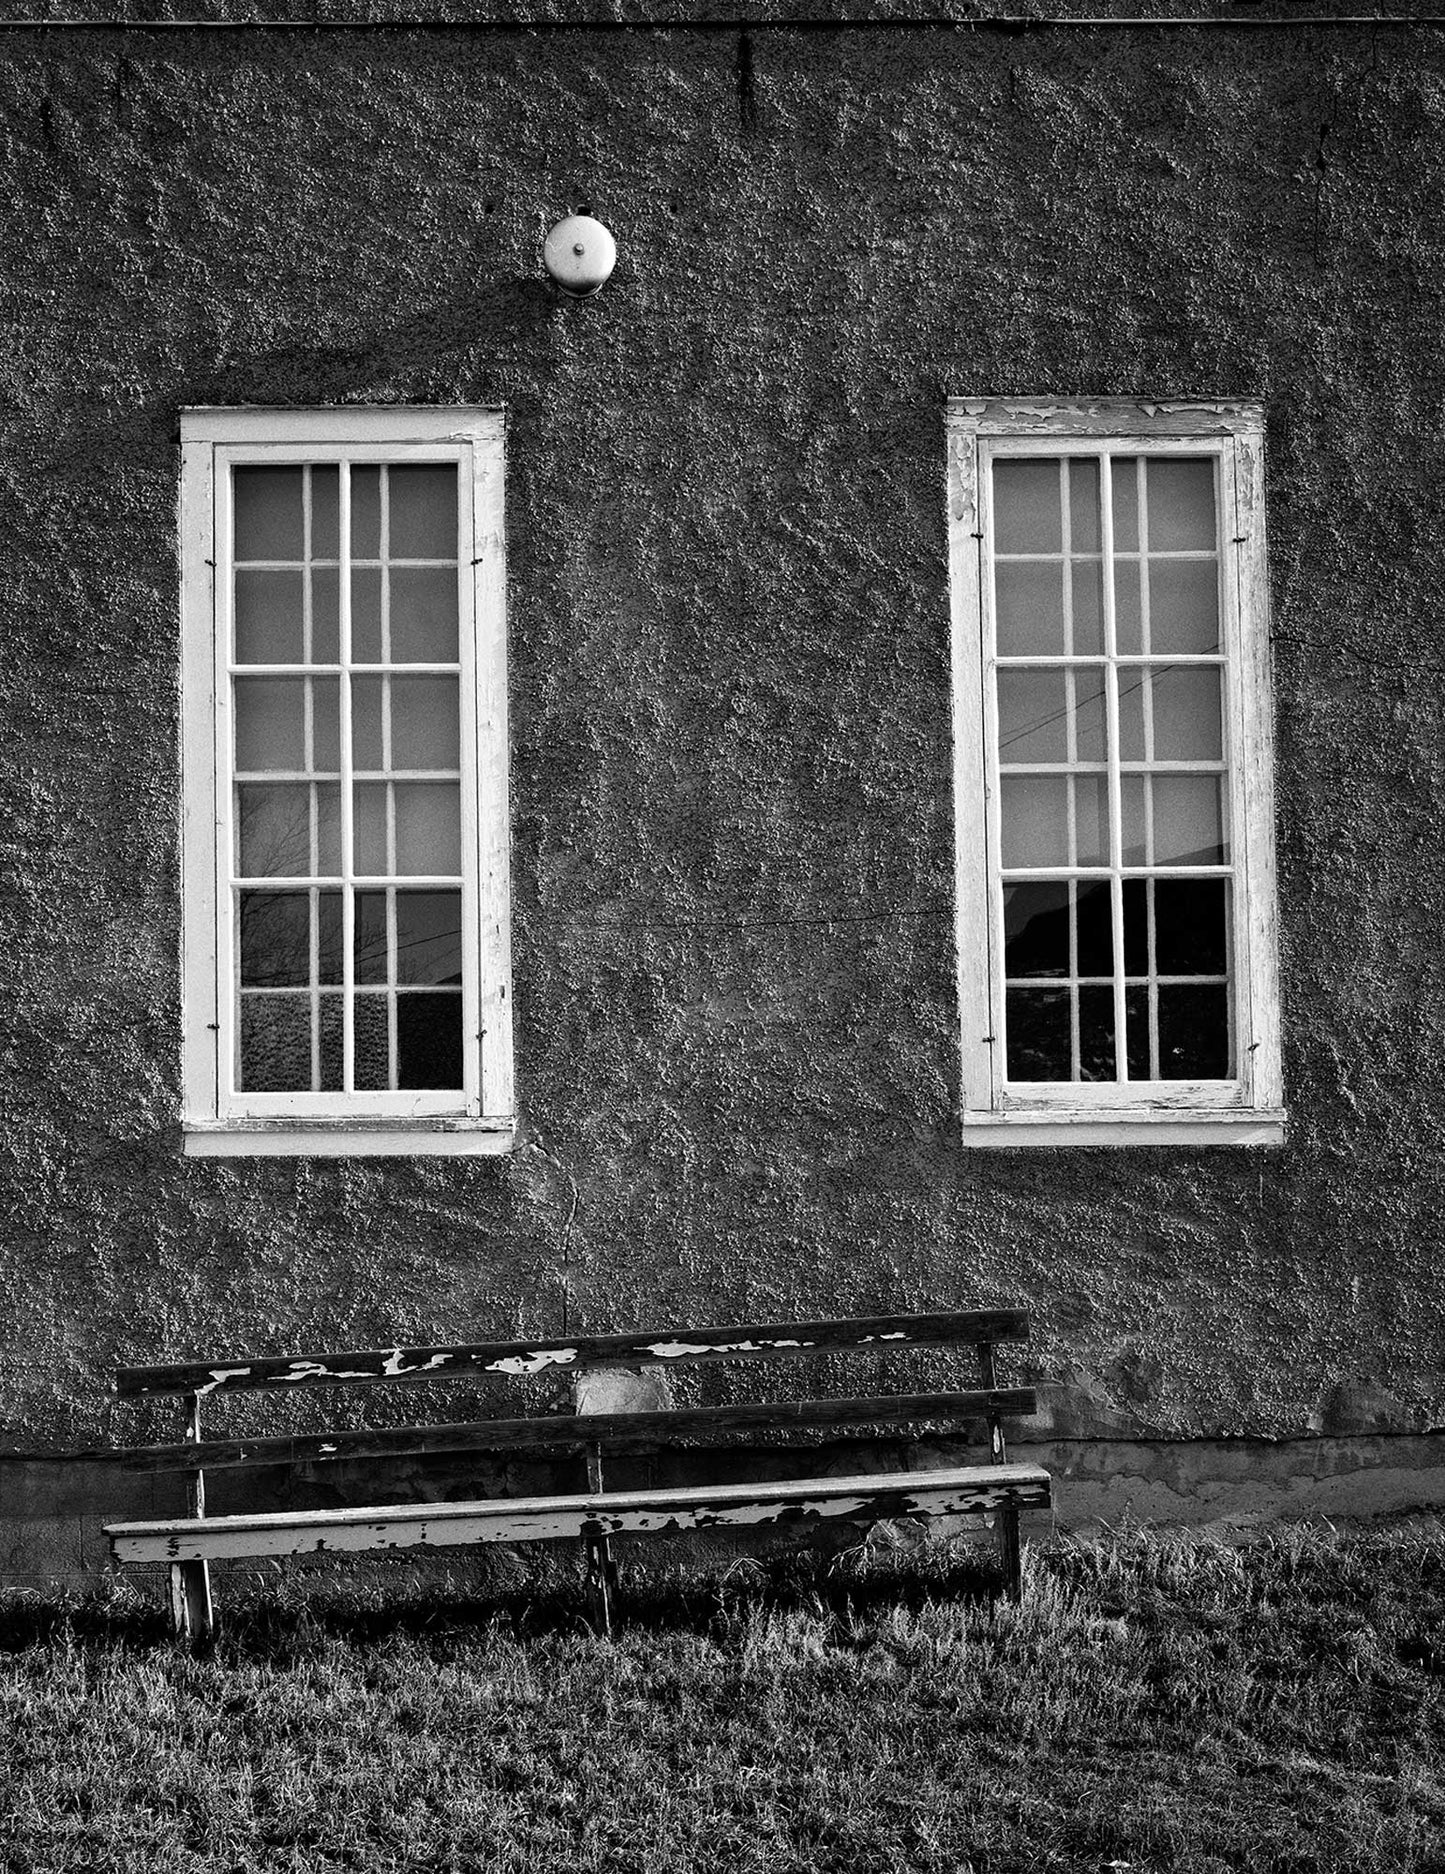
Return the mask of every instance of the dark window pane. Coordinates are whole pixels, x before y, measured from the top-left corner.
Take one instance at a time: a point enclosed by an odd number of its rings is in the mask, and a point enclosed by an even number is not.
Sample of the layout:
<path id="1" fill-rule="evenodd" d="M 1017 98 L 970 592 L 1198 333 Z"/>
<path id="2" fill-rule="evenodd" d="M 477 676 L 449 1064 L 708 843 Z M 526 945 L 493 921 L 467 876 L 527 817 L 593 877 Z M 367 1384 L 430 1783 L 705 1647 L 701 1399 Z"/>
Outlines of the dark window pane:
<path id="1" fill-rule="evenodd" d="M 1189 1079 L 1226 1079 L 1231 1077 L 1227 986 L 1221 985 L 1160 986 L 1158 993 L 1160 1062 L 1160 1078 L 1168 1080 Z"/>
<path id="2" fill-rule="evenodd" d="M 1191 975 L 1224 974 L 1227 967 L 1226 916 L 1226 881 L 1222 879 L 1161 879 L 1154 881 L 1156 971 L 1162 975 Z"/>
<path id="3" fill-rule="evenodd" d="M 311 1008 L 308 996 L 263 995 L 242 997 L 238 1088 L 242 1091 L 312 1091 Z"/>
<path id="4" fill-rule="evenodd" d="M 1080 1077 L 1084 1080 L 1114 1080 L 1116 1071 L 1114 1028 L 1114 1000 L 1112 986 L 1084 986 L 1079 991 L 1079 1023 Z"/>
<path id="5" fill-rule="evenodd" d="M 388 981 L 386 893 L 382 891 L 357 891 L 355 897 L 354 981 L 366 984 L 384 984 Z"/>
<path id="6" fill-rule="evenodd" d="M 1113 935 L 1110 884 L 1102 882 L 1097 884 L 1080 883 L 1076 884 L 1077 924 L 1077 966 L 1079 976 L 1113 976 Z"/>
<path id="7" fill-rule="evenodd" d="M 1126 1033 L 1128 1078 L 1133 1081 L 1154 1079 L 1151 1063 L 1149 1027 L 1149 993 L 1147 987 L 1137 986 L 1126 989 Z"/>
<path id="8" fill-rule="evenodd" d="M 302 561 L 304 553 L 302 470 L 299 466 L 279 468 L 236 468 L 233 473 L 234 512 L 233 521 L 233 548 L 236 561 L 261 560 Z"/>
<path id="9" fill-rule="evenodd" d="M 1006 993 L 1006 1078 L 1016 1081 L 1071 1080 L 1070 999 L 1068 991 L 1009 989 Z"/>
<path id="10" fill-rule="evenodd" d="M 241 979 L 243 986 L 305 986 L 310 984 L 310 897 L 306 891 L 282 893 L 243 890 L 240 895 Z"/>
<path id="11" fill-rule="evenodd" d="M 451 464 L 431 465 L 392 466 L 388 472 L 390 512 L 389 557 L 394 560 L 412 558 L 446 560 L 457 559 L 459 530 L 457 466 Z"/>
<path id="12" fill-rule="evenodd" d="M 378 559 L 380 554 L 380 512 L 379 469 L 374 467 L 353 466 L 350 473 L 351 529 L 350 552 L 353 559 Z"/>
<path id="13" fill-rule="evenodd" d="M 238 867 L 242 877 L 304 877 L 311 873 L 309 787 L 303 783 L 242 783 L 237 790 Z"/>
<path id="14" fill-rule="evenodd" d="M 426 992 L 397 995 L 398 1083 L 401 1088 L 453 1089 L 462 1087 L 462 999 L 460 994 Z"/>
<path id="15" fill-rule="evenodd" d="M 339 552 L 339 471 L 335 465 L 313 465 L 311 472 L 312 523 L 311 552 L 313 559 L 337 559 Z"/>
<path id="16" fill-rule="evenodd" d="M 358 993 L 353 997 L 354 1043 L 354 1085 L 357 1090 L 371 1091 L 388 1090 L 391 1084 L 388 1015 L 389 996 L 384 993 Z"/>
<path id="17" fill-rule="evenodd" d="M 1004 893 L 1005 929 L 1005 974 L 1010 977 L 1043 977 L 1067 975 L 1069 966 L 1069 887 L 1066 881 L 1052 881 L 1006 886 Z"/>
<path id="18" fill-rule="evenodd" d="M 461 892 L 397 891 L 396 896 L 397 952 L 396 979 L 399 983 L 436 985 L 461 983 Z"/>
<path id="19" fill-rule="evenodd" d="M 1141 880 L 1124 880 L 1123 885 L 1123 915 L 1125 958 L 1125 974 L 1129 976 L 1147 975 L 1149 971 L 1147 904 L 1148 882 Z"/>
<path id="20" fill-rule="evenodd" d="M 239 570 L 235 576 L 234 603 L 235 660 L 243 664 L 300 664 L 303 660 L 303 572 L 263 569 Z"/>

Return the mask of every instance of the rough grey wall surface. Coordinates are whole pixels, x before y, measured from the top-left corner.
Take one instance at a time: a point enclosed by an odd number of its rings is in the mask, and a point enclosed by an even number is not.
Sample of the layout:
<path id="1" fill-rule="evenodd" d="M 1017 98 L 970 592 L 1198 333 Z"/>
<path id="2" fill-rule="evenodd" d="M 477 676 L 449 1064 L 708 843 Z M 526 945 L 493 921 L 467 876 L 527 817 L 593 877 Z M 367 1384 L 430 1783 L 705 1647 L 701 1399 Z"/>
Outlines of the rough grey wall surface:
<path id="1" fill-rule="evenodd" d="M 1445 59 L 1439 32 L 1155 32 L 788 34 L 10 35 L 0 67 L 4 304 L 0 672 L 5 730 L 5 1117 L 0 1139 L 0 1449 L 71 1447 L 105 1434 L 108 1366 L 172 1355 L 1024 1300 L 1037 1311 L 1030 1371 L 1056 1384 L 1046 1429 L 1183 1436 L 1422 1431 L 1445 1422 L 1445 1294 L 1438 1279 L 1445 1095 L 1441 352 Z M 506 1160 L 183 1160 L 179 1144 L 176 413 L 185 404 L 502 403 L 508 411 L 514 949 L 522 1139 Z M 952 938 L 950 716 L 942 409 L 956 393 L 1263 396 L 1267 406 L 1289 1143 L 1282 1149 L 962 1150 Z M 580 207 L 614 227 L 620 263 L 597 302 L 561 304 L 539 268 L 545 228 Z"/>

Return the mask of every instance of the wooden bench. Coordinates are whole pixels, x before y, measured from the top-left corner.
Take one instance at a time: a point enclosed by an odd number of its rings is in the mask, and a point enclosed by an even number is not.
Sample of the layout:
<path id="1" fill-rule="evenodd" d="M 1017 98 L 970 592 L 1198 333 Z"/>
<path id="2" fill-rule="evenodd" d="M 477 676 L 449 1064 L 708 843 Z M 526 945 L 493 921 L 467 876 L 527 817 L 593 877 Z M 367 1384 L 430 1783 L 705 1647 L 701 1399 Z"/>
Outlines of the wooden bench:
<path id="1" fill-rule="evenodd" d="M 1007 1309 L 659 1331 L 568 1339 L 200 1361 L 118 1370 L 114 1389 L 126 1400 L 179 1396 L 185 1404 L 182 1442 L 112 1451 L 112 1459 L 137 1472 L 188 1472 L 188 1515 L 106 1526 L 117 1563 L 169 1565 L 172 1615 L 177 1637 L 203 1640 L 214 1632 L 211 1560 L 581 1538 L 593 1622 L 607 1631 L 616 1579 L 610 1536 L 832 1520 L 860 1522 L 964 1513 L 996 1516 L 1005 1588 L 1016 1598 L 1020 1588 L 1019 1511 L 1050 1505 L 1050 1476 L 1036 1465 L 1008 1463 L 1002 1420 L 1036 1410 L 1033 1390 L 997 1386 L 994 1344 L 1028 1340 L 1027 1312 Z M 574 1457 L 585 1463 L 584 1486 L 572 1493 L 206 1517 L 207 1472 L 443 1453 L 523 1459 Z M 799 1398 L 642 1411 L 588 1411 L 598 1376 L 726 1361 L 763 1361 L 944 1347 L 973 1349 L 978 1385 L 967 1390 Z M 559 1373 L 574 1382 L 570 1413 L 287 1436 L 202 1438 L 202 1403 L 237 1392 L 309 1393 L 316 1388 L 539 1376 Z M 988 1425 L 989 1462 L 961 1467 L 605 1491 L 605 1460 L 696 1445 L 759 1453 L 758 1433 L 870 1431 L 891 1448 L 969 1420 Z M 817 1454 L 791 1445 L 773 1453 L 817 1466 Z"/>

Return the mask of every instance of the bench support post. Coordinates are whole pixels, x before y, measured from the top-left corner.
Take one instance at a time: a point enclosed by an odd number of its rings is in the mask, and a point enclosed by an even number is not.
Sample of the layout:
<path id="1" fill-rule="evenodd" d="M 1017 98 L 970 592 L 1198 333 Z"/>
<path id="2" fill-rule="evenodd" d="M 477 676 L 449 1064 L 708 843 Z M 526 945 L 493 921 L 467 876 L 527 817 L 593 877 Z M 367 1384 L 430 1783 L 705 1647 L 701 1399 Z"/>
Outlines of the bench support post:
<path id="1" fill-rule="evenodd" d="M 1013 1503 L 1005 1503 L 996 1512 L 1000 1566 L 1005 1594 L 1016 1604 L 1021 1598 L 1021 1554 L 1018 1509 Z M 1000 1415 L 991 1412 L 987 1418 L 990 1437 L 990 1462 L 996 1465 L 1007 1464 L 1006 1444 Z M 984 1342 L 978 1346 L 978 1361 L 981 1387 L 991 1392 L 997 1386 L 992 1343 Z"/>
<path id="2" fill-rule="evenodd" d="M 172 1564 L 170 1568 L 170 1607 L 174 1635 L 178 1641 L 206 1645 L 214 1638 L 215 1620 L 208 1561 L 200 1560 Z M 189 1514 L 199 1520 L 205 1517 L 205 1472 L 199 1468 L 187 1476 L 187 1501 Z M 191 1393 L 186 1397 L 184 1436 L 186 1442 L 197 1443 L 201 1441 L 200 1393 Z"/>

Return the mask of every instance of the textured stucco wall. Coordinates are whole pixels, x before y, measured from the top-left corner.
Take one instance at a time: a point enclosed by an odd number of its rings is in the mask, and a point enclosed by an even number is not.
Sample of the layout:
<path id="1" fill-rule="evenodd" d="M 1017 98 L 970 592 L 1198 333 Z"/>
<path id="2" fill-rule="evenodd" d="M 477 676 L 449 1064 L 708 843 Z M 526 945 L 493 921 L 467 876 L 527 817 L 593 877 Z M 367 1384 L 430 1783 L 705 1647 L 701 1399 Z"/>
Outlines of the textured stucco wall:
<path id="1" fill-rule="evenodd" d="M 1030 1370 L 1057 1383 L 1048 1428 L 1185 1435 L 1420 1432 L 1445 1422 L 1440 1140 L 1445 1098 L 1441 347 L 1445 45 L 1439 32 L 776 34 L 421 35 L 11 36 L 0 69 L 4 299 L 0 672 L 5 730 L 6 1107 L 0 1141 L 0 1450 L 78 1445 L 105 1433 L 110 1364 L 187 1353 L 1025 1300 L 1039 1317 Z M 505 1160 L 182 1160 L 178 1124 L 176 431 L 183 404 L 493 402 L 508 408 L 514 940 L 522 1143 Z M 1262 395 L 1267 407 L 1289 1144 L 1284 1148 L 965 1152 L 958 1143 L 942 400 L 964 392 Z M 540 274 L 543 231 L 578 206 L 615 228 L 621 260 L 599 301 L 561 305 Z"/>

